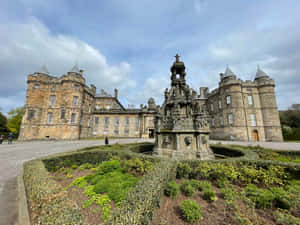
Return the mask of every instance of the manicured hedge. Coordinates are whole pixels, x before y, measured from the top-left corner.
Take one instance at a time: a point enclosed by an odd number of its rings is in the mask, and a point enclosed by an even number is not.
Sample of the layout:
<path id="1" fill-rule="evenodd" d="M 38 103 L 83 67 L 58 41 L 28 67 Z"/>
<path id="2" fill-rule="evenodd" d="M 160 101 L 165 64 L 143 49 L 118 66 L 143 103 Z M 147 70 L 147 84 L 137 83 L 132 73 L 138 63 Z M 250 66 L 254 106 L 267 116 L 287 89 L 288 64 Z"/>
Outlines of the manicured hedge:
<path id="1" fill-rule="evenodd" d="M 251 150 L 238 146 L 229 146 L 218 144 L 211 144 L 210 146 L 211 148 L 215 154 L 223 155 L 229 157 L 233 157 L 232 160 L 239 160 L 243 159 L 254 160 L 259 159 L 259 157 L 257 153 L 255 151 Z"/>
<path id="2" fill-rule="evenodd" d="M 31 224 L 40 224 L 63 225 L 61 224 L 70 225 L 84 225 L 82 216 L 76 203 L 68 199 L 67 192 L 50 177 L 48 172 L 44 166 L 43 162 L 40 160 L 34 160 L 24 164 L 24 182 L 25 186 L 30 209 L 32 213 L 31 214 Z"/>

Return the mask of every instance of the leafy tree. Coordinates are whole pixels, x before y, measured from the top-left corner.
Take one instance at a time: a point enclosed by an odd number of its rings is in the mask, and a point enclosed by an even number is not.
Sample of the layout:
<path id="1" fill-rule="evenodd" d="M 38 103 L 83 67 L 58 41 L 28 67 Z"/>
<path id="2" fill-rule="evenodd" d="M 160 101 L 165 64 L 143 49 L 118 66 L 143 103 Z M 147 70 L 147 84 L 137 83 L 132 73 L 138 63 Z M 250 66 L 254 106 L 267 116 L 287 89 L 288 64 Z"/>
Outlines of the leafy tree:
<path id="1" fill-rule="evenodd" d="M 19 107 L 15 109 L 13 109 L 8 112 L 8 119 L 7 126 L 9 130 L 17 136 L 19 135 L 19 132 L 21 124 L 24 111 L 24 107 Z"/>
<path id="2" fill-rule="evenodd" d="M 0 112 L 0 134 L 6 133 L 8 132 L 7 125 L 7 119 L 5 115 Z"/>

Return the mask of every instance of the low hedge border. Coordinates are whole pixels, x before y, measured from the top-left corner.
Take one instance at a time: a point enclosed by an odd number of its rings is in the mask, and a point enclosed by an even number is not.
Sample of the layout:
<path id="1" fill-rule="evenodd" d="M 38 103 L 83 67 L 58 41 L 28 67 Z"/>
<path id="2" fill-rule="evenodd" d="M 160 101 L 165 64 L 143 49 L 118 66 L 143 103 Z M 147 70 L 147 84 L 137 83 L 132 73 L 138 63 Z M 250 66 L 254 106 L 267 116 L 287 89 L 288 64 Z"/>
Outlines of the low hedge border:
<path id="1" fill-rule="evenodd" d="M 210 146 L 214 153 L 217 154 L 224 155 L 230 157 L 234 157 L 230 159 L 233 160 L 240 160 L 244 159 L 251 160 L 255 160 L 259 159 L 259 156 L 255 151 L 246 149 L 240 146 L 229 146 L 218 144 L 211 144 Z"/>
<path id="2" fill-rule="evenodd" d="M 28 199 L 29 207 L 32 213 L 31 222 L 35 224 L 71 225 L 77 224 L 78 225 L 84 225 L 83 218 L 76 203 L 70 200 L 67 195 L 67 192 L 51 178 L 42 161 L 40 160 L 33 160 L 25 163 L 23 177 L 27 195 Z"/>

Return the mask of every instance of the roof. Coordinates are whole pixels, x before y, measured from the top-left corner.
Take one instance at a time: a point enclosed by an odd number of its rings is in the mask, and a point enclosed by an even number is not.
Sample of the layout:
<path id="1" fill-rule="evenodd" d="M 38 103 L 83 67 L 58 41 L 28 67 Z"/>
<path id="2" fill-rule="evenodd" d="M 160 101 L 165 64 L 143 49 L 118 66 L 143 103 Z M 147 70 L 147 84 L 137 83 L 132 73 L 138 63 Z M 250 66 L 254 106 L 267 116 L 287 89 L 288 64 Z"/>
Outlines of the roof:
<path id="1" fill-rule="evenodd" d="M 227 64 L 227 66 L 224 74 L 224 77 L 236 76 L 235 75 L 228 66 Z"/>
<path id="2" fill-rule="evenodd" d="M 256 74 L 255 79 L 258 79 L 264 77 L 270 77 L 262 70 L 261 69 L 259 65 L 257 66 L 257 70 Z"/>
<path id="3" fill-rule="evenodd" d="M 45 64 L 37 71 L 36 70 L 37 73 L 48 74 L 49 74 L 49 72 Z"/>
<path id="4" fill-rule="evenodd" d="M 70 72 L 79 73 L 79 69 L 77 61 L 75 64 L 70 71 Z"/>

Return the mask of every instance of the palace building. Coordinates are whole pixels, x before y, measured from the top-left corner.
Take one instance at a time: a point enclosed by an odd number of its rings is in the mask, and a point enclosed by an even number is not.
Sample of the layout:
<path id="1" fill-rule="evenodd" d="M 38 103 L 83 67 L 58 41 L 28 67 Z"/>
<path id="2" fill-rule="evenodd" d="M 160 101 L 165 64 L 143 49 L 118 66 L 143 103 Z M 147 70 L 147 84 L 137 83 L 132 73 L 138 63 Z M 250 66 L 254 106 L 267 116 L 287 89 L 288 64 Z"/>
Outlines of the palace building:
<path id="1" fill-rule="evenodd" d="M 25 110 L 21 126 L 19 140 L 62 139 L 72 140 L 77 139 L 104 137 L 154 137 L 155 133 L 154 120 L 161 107 L 156 105 L 154 99 L 150 97 L 147 105 L 142 105 L 138 108 L 126 108 L 118 101 L 118 92 L 116 88 L 113 95 L 108 94 L 102 88 L 98 95 L 95 85 L 87 86 L 82 72 L 76 64 L 69 73 L 58 78 L 50 75 L 45 66 L 33 74 L 28 75 Z M 242 81 L 227 67 L 225 73 L 220 73 L 220 80 L 218 88 L 210 92 L 207 87 L 200 87 L 200 94 L 195 99 L 205 106 L 209 115 L 210 135 L 210 139 L 253 141 L 283 141 L 275 93 L 275 83 L 269 76 L 258 67 L 257 72 L 252 81 Z"/>

